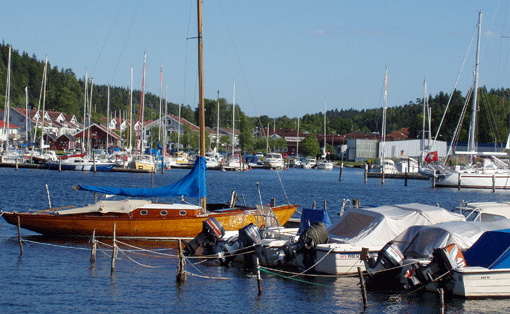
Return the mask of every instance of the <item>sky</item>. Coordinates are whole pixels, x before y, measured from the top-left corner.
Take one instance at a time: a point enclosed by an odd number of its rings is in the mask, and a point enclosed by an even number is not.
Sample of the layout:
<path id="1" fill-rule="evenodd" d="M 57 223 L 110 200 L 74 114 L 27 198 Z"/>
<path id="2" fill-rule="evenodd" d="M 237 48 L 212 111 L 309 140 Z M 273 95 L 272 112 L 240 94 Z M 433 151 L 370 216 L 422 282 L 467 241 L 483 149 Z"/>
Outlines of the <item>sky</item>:
<path id="1" fill-rule="evenodd" d="M 474 0 L 458 1 L 399 1 L 283 0 L 273 1 L 203 0 L 204 96 L 209 99 L 224 98 L 232 104 L 235 84 L 235 101 L 248 116 L 295 117 L 332 110 L 382 108 L 385 68 L 389 69 L 387 107 L 401 106 L 423 97 L 425 76 L 428 94 L 451 93 L 459 76 L 457 87 L 464 95 L 472 84 L 475 63 L 476 31 L 479 10 L 483 12 L 480 56 L 479 85 L 491 88 L 510 88 L 510 8 L 509 1 Z M 37 1 L 20 0 L 3 3 L 0 33 L 4 42 L 20 52 L 24 51 L 42 61 L 46 55 L 52 67 L 72 69 L 78 78 L 83 78 L 86 71 L 95 84 L 108 84 L 130 88 L 133 67 L 133 88 L 141 90 L 144 52 L 146 56 L 145 90 L 160 96 L 160 70 L 163 66 L 163 95 L 169 102 L 185 104 L 194 108 L 198 105 L 197 49 L 197 0 L 183 0 Z"/>

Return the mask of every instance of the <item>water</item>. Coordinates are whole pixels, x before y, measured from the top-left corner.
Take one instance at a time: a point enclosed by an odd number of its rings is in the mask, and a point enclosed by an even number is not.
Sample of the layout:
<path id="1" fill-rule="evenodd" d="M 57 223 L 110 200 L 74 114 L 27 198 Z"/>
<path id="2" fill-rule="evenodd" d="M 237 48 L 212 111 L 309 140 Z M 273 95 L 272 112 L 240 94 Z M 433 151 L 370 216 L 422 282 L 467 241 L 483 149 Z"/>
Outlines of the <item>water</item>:
<path id="1" fill-rule="evenodd" d="M 177 284 L 175 279 L 177 259 L 169 256 L 135 252 L 121 245 L 126 255 L 119 253 L 114 273 L 111 277 L 111 249 L 105 245 L 100 246 L 94 267 L 90 262 L 90 245 L 86 239 L 48 239 L 22 229 L 22 236 L 27 240 L 22 257 L 17 239 L 17 228 L 0 219 L 0 263 L 2 270 L 0 277 L 0 313 L 167 313 L 173 311 L 199 313 L 284 313 L 288 312 L 311 313 L 358 313 L 364 311 L 358 278 L 302 278 L 298 280 L 262 273 L 262 295 L 258 295 L 257 280 L 253 273 L 240 267 L 222 267 L 204 264 L 188 265 L 187 271 L 204 277 L 188 275 L 185 284 Z M 363 206 L 417 202 L 451 208 L 463 201 L 508 201 L 510 191 L 497 191 L 432 189 L 429 181 L 409 180 L 406 188 L 403 180 L 387 179 L 383 186 L 378 179 L 370 179 L 364 184 L 362 170 L 345 168 L 343 175 L 343 181 L 339 182 L 339 170 L 329 171 L 294 169 L 279 172 L 255 169 L 245 173 L 208 171 L 208 202 L 224 202 L 228 200 L 233 189 L 243 196 L 247 204 L 260 204 L 257 181 L 263 203 L 268 204 L 273 196 L 278 204 L 289 202 L 310 208 L 315 200 L 320 209 L 325 201 L 332 221 L 337 219 L 343 199 L 360 199 Z M 149 187 L 153 184 L 151 174 L 66 172 L 43 170 L 0 168 L 0 174 L 4 179 L 0 185 L 0 209 L 10 211 L 41 210 L 48 206 L 45 184 L 48 186 L 53 207 L 94 202 L 92 194 L 71 189 L 75 184 Z M 434 293 L 422 292 L 404 296 L 391 295 L 369 291 L 367 313 L 392 313 L 439 312 L 438 296 Z M 446 297 L 445 313 L 509 312 L 510 302 L 506 300 L 459 300 Z M 175 254 L 175 244 L 161 241 L 135 241 L 130 244 L 156 250 L 162 254 Z M 173 169 L 153 176 L 155 186 L 170 184 L 183 176 L 189 171 Z"/>

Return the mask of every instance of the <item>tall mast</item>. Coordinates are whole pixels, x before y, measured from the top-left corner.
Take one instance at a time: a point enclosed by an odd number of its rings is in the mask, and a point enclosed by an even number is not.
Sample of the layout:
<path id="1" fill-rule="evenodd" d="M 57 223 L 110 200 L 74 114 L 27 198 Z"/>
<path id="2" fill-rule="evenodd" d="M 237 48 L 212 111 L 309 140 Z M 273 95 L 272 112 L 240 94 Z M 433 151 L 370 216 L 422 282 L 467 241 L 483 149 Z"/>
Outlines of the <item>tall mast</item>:
<path id="1" fill-rule="evenodd" d="M 203 82 L 203 49 L 202 26 L 202 0 L 197 0 L 198 34 L 198 59 L 199 81 L 199 115 L 200 137 L 200 154 L 203 158 L 205 155 L 205 106 L 203 90 L 204 89 Z M 202 200 L 202 207 L 205 212 L 206 209 L 206 200 L 205 196 Z"/>
<path id="2" fill-rule="evenodd" d="M 109 141 L 109 137 L 110 123 L 109 125 L 110 117 L 110 84 L 108 84 L 107 95 L 107 117 L 106 121 L 107 125 L 106 144 L 106 151 L 108 155 Z"/>
<path id="3" fill-rule="evenodd" d="M 8 150 L 9 135 L 10 131 L 9 129 L 10 111 L 10 82 L 11 54 L 11 46 L 9 46 L 8 61 L 7 77 L 6 92 L 6 98 L 4 110 L 4 117 L 3 132 L 6 136 L 6 150 Z"/>
<path id="4" fill-rule="evenodd" d="M 387 91 L 388 75 L 388 71 L 386 67 L 385 74 L 385 80 L 384 101 L 383 114 L 381 138 L 382 143 L 381 148 L 381 162 L 383 162 L 385 157 L 384 146 L 386 135 L 386 120 L 387 100 Z"/>
<path id="5" fill-rule="evenodd" d="M 220 92 L 218 89 L 217 94 L 217 118 L 216 135 L 216 147 L 215 151 L 218 152 L 219 152 L 219 148 L 218 150 L 219 144 L 219 125 L 220 111 L 219 113 L 220 108 L 219 101 L 219 96 Z"/>
<path id="6" fill-rule="evenodd" d="M 158 126 L 159 124 L 158 135 L 158 140 L 160 144 L 161 142 L 161 127 L 162 109 L 162 98 L 163 80 L 163 70 L 161 65 L 160 72 L 160 95 L 159 116 L 159 121 Z"/>
<path id="7" fill-rule="evenodd" d="M 146 57 L 146 52 L 144 52 L 144 60 L 143 71 L 142 84 L 141 95 L 139 113 L 139 125 L 137 133 L 137 140 L 136 155 L 138 155 L 139 149 L 142 150 L 142 146 L 140 136 L 141 129 L 143 128 L 143 116 L 144 96 L 144 89 L 145 77 Z"/>
<path id="8" fill-rule="evenodd" d="M 41 102 L 42 97 L 43 93 L 44 85 L 45 87 L 44 81 L 45 83 L 46 73 L 47 57 L 46 55 L 45 62 L 45 63 L 43 71 L 43 75 L 41 83 L 41 87 L 39 99 L 38 104 L 35 129 L 33 136 L 33 141 L 35 144 L 37 133 L 37 129 L 39 122 Z M 40 147 L 42 148 L 42 138 Z"/>
<path id="9" fill-rule="evenodd" d="M 297 134 L 296 151 L 296 156 L 299 156 L 299 135 L 300 119 L 300 108 L 298 108 L 298 117 L 297 130 Z"/>
<path id="10" fill-rule="evenodd" d="M 323 141 L 324 145 L 323 152 L 323 157 L 325 160 L 326 156 L 326 99 L 324 105 L 325 109 L 324 114 L 324 136 Z"/>
<path id="11" fill-rule="evenodd" d="M 166 156 L 167 135 L 167 98 L 168 90 L 168 86 L 166 83 L 165 88 L 165 95 L 164 112 L 164 116 L 163 135 L 163 157 Z"/>
<path id="12" fill-rule="evenodd" d="M 482 13 L 480 10 L 479 14 L 478 29 L 477 46 L 476 53 L 475 74 L 475 78 L 473 96 L 472 111 L 472 115 L 470 124 L 470 128 L 468 148 L 468 152 L 476 152 L 476 141 L 475 137 L 476 131 L 476 115 L 477 105 L 478 83 L 479 60 L 479 56 L 481 33 Z M 471 156 L 471 162 L 473 157 Z"/>
<path id="13" fill-rule="evenodd" d="M 44 123 L 45 109 L 45 99 L 46 95 L 47 75 L 47 56 L 46 56 L 44 73 L 43 78 L 43 83 L 44 81 L 43 88 L 43 98 L 42 105 L 43 103 L 42 116 L 42 130 L 40 142 L 40 148 L 42 152 L 43 146 L 44 127 L 45 121 Z"/>
<path id="14" fill-rule="evenodd" d="M 82 154 L 84 149 L 85 151 L 85 140 L 86 120 L 86 113 L 88 93 L 88 80 L 87 69 L 86 71 L 84 83 L 84 106 L 83 113 L 84 111 L 83 118 L 83 123 L 82 140 L 81 144 L 82 152 Z M 44 118 L 43 120 L 43 125 L 44 123 Z"/>
<path id="15" fill-rule="evenodd" d="M 25 87 L 26 106 L 25 110 L 26 116 L 25 123 L 26 121 L 25 130 L 25 138 L 27 142 L 27 150 L 29 149 L 29 145 L 28 130 L 28 116 L 29 118 L 28 111 L 28 106 L 29 102 L 28 97 L 28 87 Z"/>
<path id="16" fill-rule="evenodd" d="M 233 83 L 233 99 L 232 120 L 232 157 L 234 157 L 235 149 L 235 110 L 235 80 Z"/>
<path id="17" fill-rule="evenodd" d="M 132 153 L 132 143 L 133 123 L 133 115 L 132 117 L 133 111 L 133 68 L 131 67 L 130 87 L 130 100 L 129 119 L 129 143 L 128 145 L 130 153 Z"/>
<path id="18" fill-rule="evenodd" d="M 90 96 L 89 100 L 88 117 L 88 123 L 87 142 L 87 150 L 89 153 L 92 149 L 91 141 L 90 136 L 91 132 L 90 128 L 91 124 L 92 108 L 92 104 L 93 88 L 93 78 L 91 79 Z"/>

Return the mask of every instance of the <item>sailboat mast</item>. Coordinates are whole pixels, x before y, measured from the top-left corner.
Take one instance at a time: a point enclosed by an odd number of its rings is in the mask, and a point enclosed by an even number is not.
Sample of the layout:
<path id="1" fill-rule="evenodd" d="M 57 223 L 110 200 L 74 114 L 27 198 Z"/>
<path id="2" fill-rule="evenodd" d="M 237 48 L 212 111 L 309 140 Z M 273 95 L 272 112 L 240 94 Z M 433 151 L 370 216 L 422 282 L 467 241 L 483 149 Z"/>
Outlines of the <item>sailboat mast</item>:
<path id="1" fill-rule="evenodd" d="M 299 156 L 299 135 L 300 119 L 300 108 L 298 108 L 298 116 L 297 129 L 297 133 L 296 150 L 296 156 Z"/>
<path id="2" fill-rule="evenodd" d="M 84 83 L 84 107 L 83 122 L 82 141 L 81 145 L 82 151 L 85 150 L 85 140 L 86 120 L 86 110 L 87 106 L 88 90 L 88 80 L 87 69 L 86 71 Z M 43 122 L 44 124 L 44 119 Z"/>
<path id="3" fill-rule="evenodd" d="M 219 151 L 219 119 L 220 115 L 219 111 L 220 109 L 219 100 L 219 96 L 220 92 L 218 89 L 217 94 L 217 118 L 216 135 L 216 153 L 220 152 Z"/>
<path id="4" fill-rule="evenodd" d="M 385 157 L 384 146 L 386 135 L 386 120 L 387 100 L 387 89 L 388 75 L 388 71 L 386 67 L 385 74 L 385 83 L 384 98 L 384 102 L 383 113 L 381 139 L 382 143 L 381 148 L 381 162 L 383 162 Z"/>
<path id="5" fill-rule="evenodd" d="M 42 116 L 42 130 L 40 142 L 40 147 L 41 153 L 43 148 L 43 144 L 44 138 L 43 140 L 44 133 L 44 129 L 45 121 L 44 123 L 45 109 L 45 99 L 46 95 L 47 77 L 47 56 L 46 56 L 43 82 L 44 82 L 43 87 L 43 98 L 42 105 L 43 103 Z"/>
<path id="6" fill-rule="evenodd" d="M 29 104 L 28 95 L 28 87 L 25 87 L 26 106 L 25 110 L 26 116 L 25 123 L 26 121 L 25 130 L 25 138 L 27 142 L 27 150 L 29 149 L 29 145 L 28 130 L 28 102 Z"/>
<path id="7" fill-rule="evenodd" d="M 10 116 L 9 118 L 10 108 L 10 79 L 11 57 L 11 46 L 9 46 L 8 61 L 7 77 L 6 92 L 6 100 L 4 109 L 4 117 L 3 132 L 6 136 L 6 149 L 7 151 L 9 147 L 8 143 L 10 130 L 9 129 L 9 124 Z"/>
<path id="8" fill-rule="evenodd" d="M 89 101 L 88 116 L 88 123 L 87 142 L 87 151 L 91 152 L 92 148 L 90 136 L 90 132 L 91 132 L 90 128 L 91 124 L 92 108 L 92 104 L 93 88 L 93 79 L 94 81 L 93 77 L 91 80 L 90 95 Z"/>
<path id="9" fill-rule="evenodd" d="M 132 143 L 133 123 L 133 115 L 132 117 L 133 111 L 133 67 L 131 67 L 130 86 L 130 100 L 129 119 L 129 143 L 128 148 L 129 146 L 129 152 L 132 153 Z"/>
<path id="10" fill-rule="evenodd" d="M 232 158 L 234 158 L 235 150 L 235 111 L 235 80 L 233 83 L 233 99 L 232 120 Z"/>
<path id="11" fill-rule="evenodd" d="M 110 120 L 110 84 L 108 84 L 107 93 L 107 117 L 106 121 L 107 125 L 106 144 L 106 152 L 108 153 L 109 144 L 109 140 Z"/>
<path id="12" fill-rule="evenodd" d="M 469 141 L 468 146 L 468 151 L 472 152 L 476 151 L 476 141 L 475 137 L 476 131 L 476 114 L 477 106 L 478 84 L 479 58 L 480 43 L 481 35 L 482 12 L 480 10 L 479 14 L 478 29 L 477 46 L 476 53 L 475 74 L 475 78 L 473 96 L 472 111 L 472 115 L 470 125 Z"/>
<path id="13" fill-rule="evenodd" d="M 325 160 L 326 156 L 326 99 L 324 105 L 325 109 L 324 114 L 324 124 L 323 141 L 323 146 L 324 144 L 323 151 L 323 157 Z"/>
<path id="14" fill-rule="evenodd" d="M 203 158 L 205 155 L 205 104 L 203 91 L 204 87 L 203 82 L 204 82 L 203 75 L 203 49 L 202 26 L 202 0 L 197 0 L 198 34 L 198 59 L 199 81 L 199 115 L 200 137 L 200 154 Z M 206 211 L 206 198 L 204 197 L 201 201 L 203 210 Z"/>
<path id="15" fill-rule="evenodd" d="M 141 141 L 140 136 L 141 129 L 143 128 L 143 111 L 142 113 L 144 102 L 144 89 L 145 77 L 146 57 L 146 52 L 144 52 L 144 60 L 143 71 L 142 84 L 141 95 L 139 113 L 139 125 L 137 133 L 137 140 L 136 155 L 138 155 L 138 151 L 142 149 Z"/>
<path id="16" fill-rule="evenodd" d="M 162 109 L 162 99 L 163 81 L 163 69 L 161 65 L 160 70 L 160 93 L 159 116 L 159 120 L 158 127 L 159 125 L 158 134 L 158 140 L 161 144 L 161 127 Z"/>

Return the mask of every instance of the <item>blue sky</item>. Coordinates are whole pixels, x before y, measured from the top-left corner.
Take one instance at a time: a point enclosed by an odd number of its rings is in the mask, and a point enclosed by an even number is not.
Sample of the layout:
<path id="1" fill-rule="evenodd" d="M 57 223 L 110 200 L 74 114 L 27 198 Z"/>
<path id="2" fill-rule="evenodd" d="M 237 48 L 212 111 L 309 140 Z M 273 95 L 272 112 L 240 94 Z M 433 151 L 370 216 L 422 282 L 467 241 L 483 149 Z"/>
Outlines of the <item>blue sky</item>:
<path id="1" fill-rule="evenodd" d="M 382 92 L 385 68 L 388 67 L 388 107 L 399 106 L 423 97 L 423 80 L 426 75 L 429 94 L 452 91 L 476 28 L 479 10 L 483 10 L 480 74 L 480 84 L 491 88 L 510 87 L 509 56 L 510 50 L 509 1 L 289 1 L 285 0 L 273 1 L 205 0 L 203 6 L 204 64 L 205 98 L 216 99 L 218 89 L 220 96 L 232 102 L 234 80 L 236 84 L 236 102 L 247 115 L 288 116 L 295 117 L 301 114 L 323 112 L 325 100 L 328 109 L 361 109 L 383 107 Z M 134 72 L 133 84 L 135 89 L 141 89 L 144 50 L 147 54 L 146 90 L 158 95 L 160 90 L 160 67 L 163 66 L 164 86 L 168 85 L 168 101 L 195 106 L 198 102 L 197 79 L 197 40 L 185 38 L 197 36 L 196 0 L 164 1 L 142 0 L 106 1 L 19 1 L 3 2 L 0 28 L 4 42 L 20 52 L 25 51 L 41 60 L 47 55 L 52 66 L 72 69 L 78 77 L 84 77 L 86 68 L 94 83 L 130 87 L 130 67 Z M 465 94 L 472 82 L 475 59 L 476 39 L 472 44 L 457 87 Z"/>

